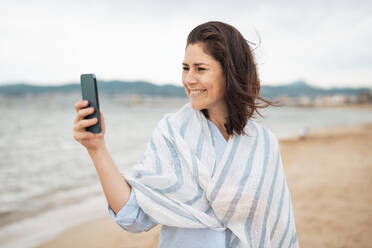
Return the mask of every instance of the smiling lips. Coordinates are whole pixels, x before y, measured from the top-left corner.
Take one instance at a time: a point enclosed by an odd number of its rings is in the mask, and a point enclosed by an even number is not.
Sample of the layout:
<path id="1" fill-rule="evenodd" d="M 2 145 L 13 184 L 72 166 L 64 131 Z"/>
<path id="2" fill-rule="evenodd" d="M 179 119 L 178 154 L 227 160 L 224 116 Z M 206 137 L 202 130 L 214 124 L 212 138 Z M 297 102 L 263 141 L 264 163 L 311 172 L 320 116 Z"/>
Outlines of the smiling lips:
<path id="1" fill-rule="evenodd" d="M 203 94 L 203 93 L 207 91 L 208 90 L 205 89 L 201 90 L 190 90 L 190 96 L 199 96 Z"/>

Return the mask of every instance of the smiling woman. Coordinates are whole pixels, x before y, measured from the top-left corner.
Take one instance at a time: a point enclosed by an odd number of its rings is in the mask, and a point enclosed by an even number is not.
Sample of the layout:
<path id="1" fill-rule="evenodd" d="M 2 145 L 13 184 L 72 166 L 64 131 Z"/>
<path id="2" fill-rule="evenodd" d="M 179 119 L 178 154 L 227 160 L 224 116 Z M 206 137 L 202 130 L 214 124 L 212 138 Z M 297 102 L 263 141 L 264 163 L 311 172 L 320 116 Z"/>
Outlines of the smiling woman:
<path id="1" fill-rule="evenodd" d="M 205 51 L 204 44 L 198 41 L 198 43 L 187 45 L 183 65 L 182 81 L 186 92 L 189 97 L 193 109 L 201 110 L 207 108 L 210 114 L 210 119 L 215 123 L 225 120 L 218 120 L 213 118 L 220 116 L 224 117 L 227 113 L 226 105 L 224 100 L 225 86 L 225 82 L 222 68 L 219 62 L 215 60 L 212 56 L 204 52 Z M 222 132 L 226 139 L 226 135 L 223 128 L 219 128 Z"/>
<path id="2" fill-rule="evenodd" d="M 101 134 L 89 134 L 83 129 L 96 122 L 83 120 L 93 109 L 82 109 L 87 103 L 79 102 L 75 105 L 78 115 L 75 121 L 74 137 L 87 148 L 97 170 L 107 200 L 110 215 L 123 229 L 132 232 L 147 231 L 158 224 L 162 225 L 159 243 L 159 247 L 218 247 L 298 247 L 298 243 L 290 193 L 285 178 L 277 138 L 268 130 L 251 119 L 261 106 L 258 101 L 271 104 L 259 96 L 260 86 L 253 57 L 248 43 L 238 31 L 230 25 L 220 22 L 207 22 L 196 27 L 188 36 L 183 63 L 182 82 L 191 101 L 175 113 L 165 115 L 155 128 L 142 161 L 133 167 L 132 171 L 119 173 L 107 150 L 103 139 L 105 128 L 103 113 L 101 117 L 103 130 Z"/>
<path id="3" fill-rule="evenodd" d="M 242 134 L 248 119 L 253 117 L 258 108 L 266 107 L 272 103 L 264 99 L 259 95 L 260 87 L 260 81 L 257 74 L 255 61 L 248 43 L 240 33 L 240 32 L 230 25 L 218 25 L 216 21 L 214 27 L 203 25 L 197 27 L 188 35 L 183 67 L 182 81 L 194 109 L 201 110 L 204 115 L 216 124 L 226 139 L 234 133 L 238 134 Z M 266 105 L 258 105 L 256 100 L 259 100 Z"/>

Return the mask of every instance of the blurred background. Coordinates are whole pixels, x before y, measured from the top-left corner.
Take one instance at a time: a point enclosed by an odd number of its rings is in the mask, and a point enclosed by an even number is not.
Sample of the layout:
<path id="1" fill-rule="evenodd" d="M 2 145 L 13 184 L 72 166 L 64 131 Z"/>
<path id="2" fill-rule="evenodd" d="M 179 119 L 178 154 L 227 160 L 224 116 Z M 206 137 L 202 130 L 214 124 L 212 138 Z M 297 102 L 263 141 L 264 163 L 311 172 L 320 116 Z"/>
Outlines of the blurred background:
<path id="1" fill-rule="evenodd" d="M 199 24 L 209 21 L 221 21 L 235 26 L 252 45 L 262 85 L 261 94 L 267 99 L 280 101 L 283 107 L 270 107 L 261 111 L 264 118 L 258 116 L 255 120 L 273 131 L 279 139 L 288 183 L 292 196 L 300 247 L 372 247 L 368 231 L 372 226 L 372 152 L 372 64 L 371 1 L 255 1 L 186 1 L 180 2 L 168 1 L 154 2 L 146 0 L 136 1 L 15 1 L 3 0 L 0 4 L 0 239 L 0 247 L 156 247 L 159 228 L 138 236 L 125 233 L 108 217 L 107 206 L 95 169 L 85 149 L 73 139 L 72 132 L 75 115 L 74 103 L 81 99 L 79 74 L 94 73 L 98 81 L 100 106 L 106 118 L 106 141 L 112 156 L 119 169 L 125 171 L 140 161 L 149 138 L 157 122 L 164 114 L 176 111 L 188 102 L 181 82 L 182 62 L 188 33 Z"/>

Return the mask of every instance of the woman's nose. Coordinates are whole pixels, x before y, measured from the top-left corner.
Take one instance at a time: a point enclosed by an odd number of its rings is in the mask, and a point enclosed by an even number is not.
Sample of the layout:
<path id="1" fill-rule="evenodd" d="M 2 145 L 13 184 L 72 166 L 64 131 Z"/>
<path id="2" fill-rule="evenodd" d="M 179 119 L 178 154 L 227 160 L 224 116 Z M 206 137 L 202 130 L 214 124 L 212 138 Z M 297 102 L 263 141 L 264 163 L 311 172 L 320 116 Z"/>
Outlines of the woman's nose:
<path id="1" fill-rule="evenodd" d="M 188 84 L 193 84 L 197 83 L 197 79 L 196 78 L 191 71 L 188 71 L 188 72 L 185 77 L 185 82 Z"/>

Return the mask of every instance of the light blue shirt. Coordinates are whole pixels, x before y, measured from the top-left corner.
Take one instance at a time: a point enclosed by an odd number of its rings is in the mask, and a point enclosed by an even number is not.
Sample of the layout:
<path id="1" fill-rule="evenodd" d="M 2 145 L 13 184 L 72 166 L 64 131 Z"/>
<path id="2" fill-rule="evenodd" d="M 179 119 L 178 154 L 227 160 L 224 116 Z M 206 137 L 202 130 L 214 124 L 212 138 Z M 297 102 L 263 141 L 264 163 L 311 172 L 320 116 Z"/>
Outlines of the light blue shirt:
<path id="1" fill-rule="evenodd" d="M 228 247 L 229 238 L 232 232 L 228 229 L 223 232 L 214 231 L 214 230 L 206 228 L 195 229 L 166 226 L 162 226 L 162 227 L 159 239 L 159 248 L 177 247 L 178 248 L 223 248 Z M 134 191 L 132 189 L 128 202 L 116 215 L 109 205 L 108 207 L 110 215 L 116 223 L 120 225 L 123 229 L 134 233 L 147 231 L 158 224 L 140 208 L 136 200 Z M 208 120 L 208 125 L 212 135 L 213 144 L 216 151 L 216 165 L 220 161 L 226 146 L 227 142 L 217 127 L 212 122 Z"/>

